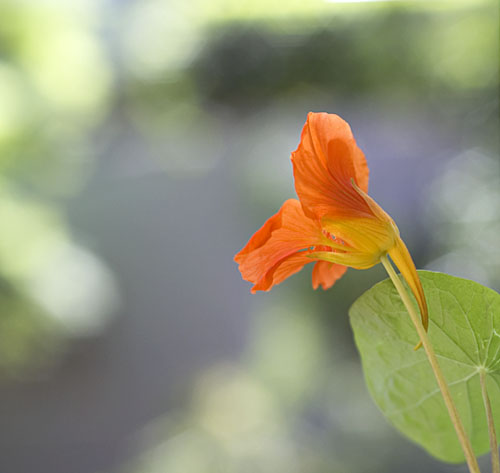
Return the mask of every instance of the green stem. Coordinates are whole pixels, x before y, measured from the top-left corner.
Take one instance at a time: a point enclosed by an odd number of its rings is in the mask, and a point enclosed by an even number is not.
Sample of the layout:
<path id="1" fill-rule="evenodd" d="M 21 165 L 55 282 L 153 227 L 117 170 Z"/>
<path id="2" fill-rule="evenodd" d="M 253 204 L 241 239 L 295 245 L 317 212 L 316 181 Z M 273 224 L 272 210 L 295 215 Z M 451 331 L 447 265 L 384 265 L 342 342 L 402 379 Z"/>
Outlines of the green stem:
<path id="1" fill-rule="evenodd" d="M 479 371 L 481 388 L 483 400 L 485 408 L 488 426 L 489 433 L 491 454 L 492 468 L 492 473 L 500 473 L 500 463 L 498 445 L 494 423 L 490 400 L 488 394 L 486 384 L 486 371 L 483 367 Z"/>
<path id="2" fill-rule="evenodd" d="M 475 456 L 456 407 L 451 396 L 447 383 L 440 368 L 435 354 L 426 331 L 423 326 L 419 315 L 409 295 L 388 259 L 387 254 L 381 257 L 381 261 L 401 298 L 407 310 L 419 336 L 440 389 L 441 393 L 457 435 L 463 450 L 470 473 L 480 473 L 479 467 Z"/>

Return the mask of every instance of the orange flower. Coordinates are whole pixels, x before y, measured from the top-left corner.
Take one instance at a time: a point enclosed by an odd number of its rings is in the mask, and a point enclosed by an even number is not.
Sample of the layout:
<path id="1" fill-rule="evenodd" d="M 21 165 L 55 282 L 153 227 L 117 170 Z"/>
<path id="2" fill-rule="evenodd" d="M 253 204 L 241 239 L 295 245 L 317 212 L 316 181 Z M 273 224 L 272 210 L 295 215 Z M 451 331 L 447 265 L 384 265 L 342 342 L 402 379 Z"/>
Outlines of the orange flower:
<path id="1" fill-rule="evenodd" d="M 425 297 L 415 266 L 392 218 L 367 194 L 369 172 L 363 152 L 358 148 L 348 124 L 337 115 L 310 112 L 302 132 L 300 144 L 291 156 L 295 181 L 295 187 L 299 200 L 289 199 L 282 206 L 278 213 L 272 216 L 252 237 L 246 245 L 234 258 L 244 279 L 253 283 L 252 293 L 258 290 L 267 291 L 301 269 L 308 263 L 315 262 L 312 274 L 313 288 L 328 289 L 343 275 L 348 267 L 367 269 L 380 262 L 382 256 L 389 254 L 414 294 L 420 309 L 423 325 L 427 330 L 428 314 Z"/>

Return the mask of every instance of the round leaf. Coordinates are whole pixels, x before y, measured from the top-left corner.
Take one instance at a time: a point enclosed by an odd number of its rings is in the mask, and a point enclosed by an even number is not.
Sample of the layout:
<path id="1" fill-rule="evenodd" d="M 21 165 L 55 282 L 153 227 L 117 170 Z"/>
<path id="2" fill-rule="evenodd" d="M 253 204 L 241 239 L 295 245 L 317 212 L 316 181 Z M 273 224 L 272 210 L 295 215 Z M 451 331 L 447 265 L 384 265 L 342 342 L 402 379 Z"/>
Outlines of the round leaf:
<path id="1" fill-rule="evenodd" d="M 417 333 L 404 306 L 391 281 L 385 280 L 364 293 L 350 308 L 350 319 L 369 391 L 385 416 L 404 434 L 441 460 L 454 463 L 464 461 L 464 457 L 439 389 L 423 349 L 413 350 L 418 341 Z M 488 431 L 479 378 L 479 370 L 484 370 L 496 426 L 500 430 L 500 294 L 475 282 L 439 273 L 419 271 L 429 308 L 429 337 L 475 452 L 478 456 L 489 451 Z"/>

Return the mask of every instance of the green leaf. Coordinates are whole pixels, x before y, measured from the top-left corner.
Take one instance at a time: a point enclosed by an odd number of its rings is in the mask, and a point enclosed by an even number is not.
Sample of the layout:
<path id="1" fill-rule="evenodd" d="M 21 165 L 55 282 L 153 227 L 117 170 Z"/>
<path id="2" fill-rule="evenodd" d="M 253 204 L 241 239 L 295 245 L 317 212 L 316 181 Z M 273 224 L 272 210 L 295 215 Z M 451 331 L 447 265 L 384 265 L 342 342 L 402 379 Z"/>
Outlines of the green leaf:
<path id="1" fill-rule="evenodd" d="M 364 293 L 350 308 L 350 319 L 359 351 L 368 388 L 377 405 L 392 424 L 408 437 L 425 448 L 432 455 L 444 461 L 455 463 L 465 460 L 446 408 L 423 349 L 413 351 L 418 339 L 416 331 L 391 281 L 385 280 Z M 479 378 L 479 371 L 484 368 L 496 426 L 500 431 L 500 294 L 475 282 L 439 273 L 419 271 L 429 307 L 429 336 L 474 450 L 478 456 L 489 451 L 488 431 Z"/>

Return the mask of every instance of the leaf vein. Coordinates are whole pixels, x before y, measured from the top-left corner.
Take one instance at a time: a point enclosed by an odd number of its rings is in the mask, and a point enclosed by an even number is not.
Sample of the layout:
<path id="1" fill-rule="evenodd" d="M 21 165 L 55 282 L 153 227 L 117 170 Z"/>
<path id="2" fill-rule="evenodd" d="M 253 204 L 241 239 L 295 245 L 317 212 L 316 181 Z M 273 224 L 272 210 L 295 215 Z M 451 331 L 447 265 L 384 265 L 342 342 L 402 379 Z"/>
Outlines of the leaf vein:
<path id="1" fill-rule="evenodd" d="M 436 387 L 436 389 L 432 391 L 424 396 L 417 402 L 413 405 L 404 407 L 404 408 L 388 412 L 387 415 L 391 417 L 392 416 L 398 415 L 404 412 L 407 412 L 417 408 L 429 399 L 436 395 L 436 394 L 440 393 L 440 389 Z M 465 377 L 450 383 L 448 383 L 448 387 L 453 386 L 461 383 L 466 382 L 477 374 L 479 373 L 476 369 L 475 371 L 471 373 Z"/>

